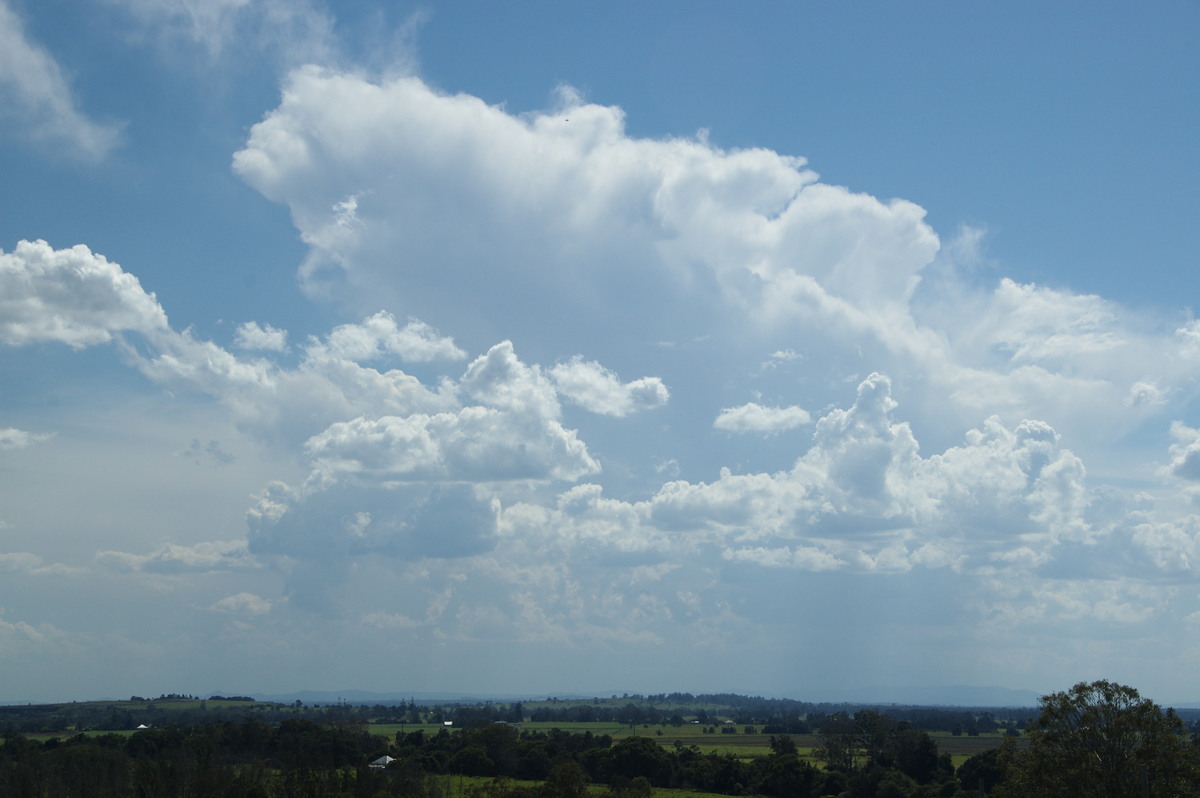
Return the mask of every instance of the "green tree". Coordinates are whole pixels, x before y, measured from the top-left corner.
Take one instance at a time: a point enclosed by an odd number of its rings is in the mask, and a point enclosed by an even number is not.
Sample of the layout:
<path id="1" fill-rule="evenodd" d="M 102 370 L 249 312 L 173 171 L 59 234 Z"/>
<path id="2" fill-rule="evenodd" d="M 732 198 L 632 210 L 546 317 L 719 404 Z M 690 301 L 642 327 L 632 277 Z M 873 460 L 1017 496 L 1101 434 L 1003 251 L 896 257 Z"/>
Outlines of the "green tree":
<path id="1" fill-rule="evenodd" d="M 855 721 L 844 713 L 837 713 L 829 718 L 821 727 L 819 741 L 813 753 L 816 759 L 822 763 L 826 769 L 848 772 L 854 769 L 859 761 L 860 751 L 860 737 Z"/>
<path id="2" fill-rule="evenodd" d="M 632 730 L 635 725 L 642 722 L 644 713 L 641 708 L 632 703 L 628 703 L 618 711 L 617 717 L 620 722 L 628 726 Z"/>
<path id="3" fill-rule="evenodd" d="M 495 764 L 481 745 L 471 745 L 461 749 L 454 754 L 450 761 L 450 767 L 452 772 L 469 776 L 487 776 L 495 774 Z"/>
<path id="4" fill-rule="evenodd" d="M 990 749 L 969 757 L 957 770 L 956 775 L 964 790 L 973 791 L 977 794 L 989 794 L 994 787 L 1001 782 L 1003 775 L 999 763 L 1000 749 Z"/>
<path id="5" fill-rule="evenodd" d="M 539 793 L 546 798 L 583 798 L 587 793 L 587 776 L 583 769 L 574 761 L 564 759 L 552 767 Z"/>
<path id="6" fill-rule="evenodd" d="M 801 759 L 792 742 L 792 750 L 788 752 L 775 753 L 761 761 L 758 766 L 758 779 L 755 792 L 776 798 L 808 798 L 812 793 L 821 773 L 813 765 Z"/>
<path id="7" fill-rule="evenodd" d="M 927 784 L 939 779 L 939 774 L 949 779 L 953 767 L 947 764 L 944 774 L 940 774 L 941 759 L 936 742 L 924 731 L 907 727 L 897 729 L 888 743 L 888 755 L 894 762 L 894 767 L 919 784 Z"/>
<path id="8" fill-rule="evenodd" d="M 634 736 L 621 739 L 609 749 L 609 769 L 614 778 L 633 779 L 640 776 L 647 778 L 652 785 L 665 786 L 669 783 L 672 770 L 671 758 L 652 738 Z"/>
<path id="9" fill-rule="evenodd" d="M 793 738 L 787 735 L 771 735 L 769 741 L 773 754 L 778 755 L 794 754 L 798 753 L 798 748 Z"/>
<path id="10" fill-rule="evenodd" d="M 999 755 L 1006 780 L 995 793 L 1004 796 L 1040 796 L 1046 798 L 1131 798 L 1148 793 L 1155 798 L 1200 795 L 1200 772 L 1195 749 L 1184 736 L 1184 725 L 1171 709 L 1164 712 L 1157 704 L 1141 697 L 1136 689 L 1106 681 L 1076 684 L 1071 690 L 1042 697 L 1040 717 L 1026 732 L 1030 743 L 1024 751 L 1007 742 Z"/>

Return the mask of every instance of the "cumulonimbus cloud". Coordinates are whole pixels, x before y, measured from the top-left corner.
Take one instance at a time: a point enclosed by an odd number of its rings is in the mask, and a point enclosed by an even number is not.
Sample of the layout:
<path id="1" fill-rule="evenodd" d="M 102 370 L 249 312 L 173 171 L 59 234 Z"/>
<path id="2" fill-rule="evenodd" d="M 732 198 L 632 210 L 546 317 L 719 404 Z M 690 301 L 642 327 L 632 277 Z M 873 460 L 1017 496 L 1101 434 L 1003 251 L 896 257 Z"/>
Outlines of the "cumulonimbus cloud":
<path id="1" fill-rule="evenodd" d="M 908 202 L 885 203 L 817 182 L 802 160 L 759 149 L 724 151 L 700 139 L 641 140 L 626 135 L 621 109 L 585 103 L 569 89 L 560 94 L 560 108 L 518 116 L 469 96 L 440 94 L 416 77 L 403 77 L 379 83 L 328 70 L 305 68 L 291 73 L 282 104 L 257 125 L 234 161 L 235 171 L 268 198 L 287 204 L 311 251 L 301 277 L 313 293 L 384 291 L 399 306 L 450 329 L 468 329 L 471 319 L 485 318 L 511 335 L 522 335 L 532 321 L 556 323 L 576 352 L 611 338 L 610 309 L 622 306 L 623 337 L 651 341 L 682 333 L 699 335 L 732 312 L 738 326 L 783 323 L 796 311 L 837 312 L 839 302 L 888 314 L 911 293 L 917 275 L 937 251 L 937 238 L 922 221 L 923 210 Z M 354 197 L 353 226 L 346 225 L 346 197 Z"/>

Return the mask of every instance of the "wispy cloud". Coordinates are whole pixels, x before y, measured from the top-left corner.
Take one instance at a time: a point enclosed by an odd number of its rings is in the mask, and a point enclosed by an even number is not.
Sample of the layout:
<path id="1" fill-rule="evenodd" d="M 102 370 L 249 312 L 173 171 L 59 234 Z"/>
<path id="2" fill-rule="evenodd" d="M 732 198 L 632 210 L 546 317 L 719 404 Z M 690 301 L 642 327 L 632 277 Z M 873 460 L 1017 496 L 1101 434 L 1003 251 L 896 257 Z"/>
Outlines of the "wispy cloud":
<path id="1" fill-rule="evenodd" d="M 100 161 L 120 142 L 120 125 L 94 121 L 82 111 L 62 67 L 44 47 L 29 39 L 21 20 L 5 0 L 0 2 L 0 117 L 21 137 L 39 144 L 48 152 L 60 151 L 87 161 Z"/>
<path id="2" fill-rule="evenodd" d="M 330 63 L 336 51 L 336 41 L 333 34 L 334 20 L 322 4 L 305 0 L 209 0 L 205 3 L 186 0 L 108 0 L 111 4 L 125 9 L 142 29 L 155 35 L 165 47 L 183 42 L 200 48 L 208 57 L 210 65 L 229 55 L 230 50 L 251 42 L 255 50 L 269 52 L 283 64 L 291 66 L 312 61 Z"/>
<path id="3" fill-rule="evenodd" d="M 9 450 L 24 449 L 54 437 L 54 433 L 35 433 L 13 428 L 0 429 L 0 450 Z"/>

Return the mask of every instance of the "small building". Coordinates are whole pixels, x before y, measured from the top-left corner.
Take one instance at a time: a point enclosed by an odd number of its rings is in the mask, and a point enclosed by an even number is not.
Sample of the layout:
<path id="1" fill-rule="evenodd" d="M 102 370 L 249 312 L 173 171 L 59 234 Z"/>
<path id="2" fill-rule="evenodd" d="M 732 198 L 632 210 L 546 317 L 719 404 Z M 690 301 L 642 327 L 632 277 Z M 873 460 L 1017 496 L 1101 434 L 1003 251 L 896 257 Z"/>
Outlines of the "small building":
<path id="1" fill-rule="evenodd" d="M 391 762 L 396 761 L 395 758 L 388 755 L 383 756 L 370 762 L 369 767 L 373 769 L 386 769 Z"/>

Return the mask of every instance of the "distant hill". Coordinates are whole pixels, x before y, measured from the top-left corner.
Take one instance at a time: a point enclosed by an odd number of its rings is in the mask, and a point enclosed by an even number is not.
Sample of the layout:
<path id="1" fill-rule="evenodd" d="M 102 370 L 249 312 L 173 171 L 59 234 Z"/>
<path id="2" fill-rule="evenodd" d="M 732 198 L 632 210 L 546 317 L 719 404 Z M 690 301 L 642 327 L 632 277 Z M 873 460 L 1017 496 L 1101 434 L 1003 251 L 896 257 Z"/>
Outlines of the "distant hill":
<path id="1" fill-rule="evenodd" d="M 307 705 L 345 703 L 356 705 L 388 705 L 402 702 L 406 703 L 411 699 L 421 704 L 434 703 L 468 703 L 492 701 L 512 702 L 544 699 L 545 695 L 530 695 L 436 692 L 376 692 L 360 690 L 326 691 L 314 691 L 310 690 L 284 694 L 250 694 L 257 700 L 289 704 L 299 700 Z"/>
<path id="2" fill-rule="evenodd" d="M 818 699 L 808 698 L 804 700 L 813 700 L 868 704 L 894 704 L 924 706 L 967 707 L 1038 707 L 1041 693 L 993 686 L 955 686 L 916 687 L 869 687 L 838 691 L 825 691 Z"/>
<path id="3" fill-rule="evenodd" d="M 837 691 L 815 691 L 811 694 L 800 693 L 788 697 L 795 700 L 819 703 L 839 703 L 885 705 L 889 704 L 940 707 L 1037 707 L 1041 694 L 1031 691 L 998 687 L 960 686 L 927 687 L 868 687 Z M 299 700 L 306 705 L 344 703 L 357 705 L 392 704 L 413 700 L 420 704 L 437 703 L 468 703 L 489 701 L 504 702 L 545 700 L 546 694 L 502 694 L 435 692 L 377 692 L 358 690 L 337 691 L 303 691 L 285 694 L 251 694 L 257 700 L 289 704 Z M 621 693 L 607 692 L 554 694 L 559 699 L 578 699 L 603 698 Z"/>

